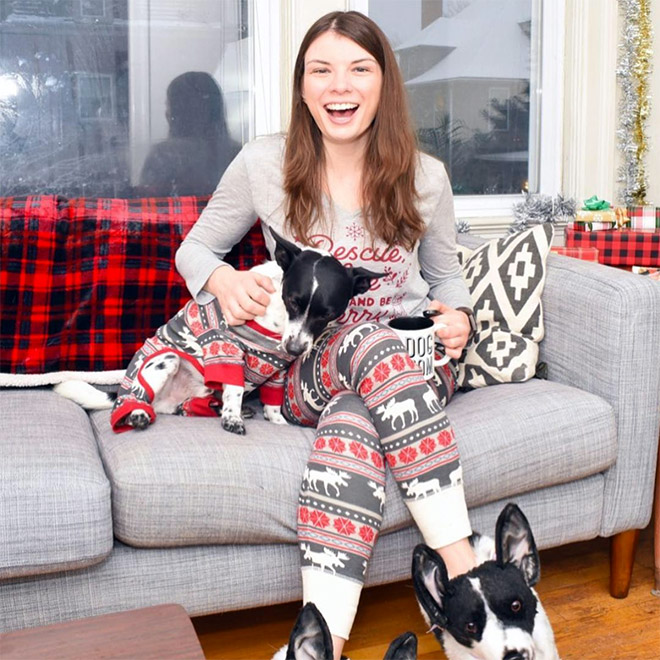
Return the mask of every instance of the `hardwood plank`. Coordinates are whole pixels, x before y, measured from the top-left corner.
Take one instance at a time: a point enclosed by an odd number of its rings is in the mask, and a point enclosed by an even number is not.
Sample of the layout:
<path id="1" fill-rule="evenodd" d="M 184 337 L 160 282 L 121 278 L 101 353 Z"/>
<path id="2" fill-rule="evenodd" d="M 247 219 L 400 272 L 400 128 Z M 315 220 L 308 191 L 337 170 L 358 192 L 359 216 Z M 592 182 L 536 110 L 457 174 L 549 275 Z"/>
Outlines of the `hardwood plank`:
<path id="1" fill-rule="evenodd" d="M 641 532 L 629 596 L 625 599 L 614 599 L 609 594 L 609 541 L 604 538 L 541 551 L 542 577 L 537 589 L 553 626 L 562 660 L 601 660 L 655 660 L 660 657 L 660 599 L 650 594 L 653 584 L 653 525 Z M 353 660 L 375 660 L 382 658 L 391 640 L 407 629 L 418 635 L 419 660 L 445 660 L 444 655 L 432 634 L 428 634 L 414 597 L 410 580 L 364 590 L 351 638 L 346 645 L 345 652 Z M 240 660 L 268 659 L 286 641 L 299 607 L 296 602 L 283 605 L 193 619 L 207 659 Z"/>

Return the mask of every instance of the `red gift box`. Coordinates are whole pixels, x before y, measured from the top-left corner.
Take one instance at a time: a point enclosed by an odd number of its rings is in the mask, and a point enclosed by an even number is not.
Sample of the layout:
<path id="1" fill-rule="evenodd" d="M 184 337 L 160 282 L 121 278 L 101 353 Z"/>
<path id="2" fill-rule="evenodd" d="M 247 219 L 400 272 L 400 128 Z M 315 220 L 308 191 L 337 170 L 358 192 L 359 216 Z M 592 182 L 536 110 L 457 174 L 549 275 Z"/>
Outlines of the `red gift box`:
<path id="1" fill-rule="evenodd" d="M 596 248 L 588 247 L 583 248 L 569 247 L 552 247 L 551 252 L 561 255 L 594 262 L 598 262 L 598 251 Z"/>
<path id="2" fill-rule="evenodd" d="M 650 230 L 628 230 L 578 231 L 566 228 L 566 247 L 575 248 L 585 248 L 590 247 L 598 249 L 598 261 L 603 264 L 622 266 L 631 266 L 635 265 L 648 266 L 660 266 L 660 231 Z"/>

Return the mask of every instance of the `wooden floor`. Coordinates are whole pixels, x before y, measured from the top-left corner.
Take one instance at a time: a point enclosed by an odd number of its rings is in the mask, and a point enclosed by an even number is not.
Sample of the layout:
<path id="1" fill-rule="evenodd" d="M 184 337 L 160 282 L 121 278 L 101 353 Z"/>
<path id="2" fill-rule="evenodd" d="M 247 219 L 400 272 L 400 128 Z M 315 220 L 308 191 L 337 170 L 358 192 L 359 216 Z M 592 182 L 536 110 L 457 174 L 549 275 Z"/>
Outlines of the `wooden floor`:
<path id="1" fill-rule="evenodd" d="M 653 570 L 652 527 L 642 532 L 636 558 L 631 589 L 628 598 L 621 600 L 612 599 L 608 593 L 609 564 L 608 541 L 600 539 L 541 552 L 542 577 L 537 589 L 553 626 L 560 655 L 563 660 L 612 659 L 648 660 L 660 658 L 660 598 L 652 596 Z M 405 630 L 413 630 L 419 638 L 419 658 L 429 660 L 446 658 L 432 636 L 427 634 L 413 595 L 410 581 L 365 589 L 352 635 L 345 648 L 345 653 L 353 660 L 379 659 L 383 657 L 389 641 Z M 300 604 L 291 604 L 198 618 L 193 620 L 207 659 L 246 660 L 268 659 L 286 641 Z"/>

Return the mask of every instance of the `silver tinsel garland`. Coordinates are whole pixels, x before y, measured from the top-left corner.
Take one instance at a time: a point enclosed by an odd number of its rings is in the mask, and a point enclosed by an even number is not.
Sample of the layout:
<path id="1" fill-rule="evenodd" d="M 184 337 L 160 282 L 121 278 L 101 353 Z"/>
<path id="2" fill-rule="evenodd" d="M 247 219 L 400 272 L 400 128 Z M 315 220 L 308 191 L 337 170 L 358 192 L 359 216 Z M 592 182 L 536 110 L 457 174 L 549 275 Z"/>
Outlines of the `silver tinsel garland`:
<path id="1" fill-rule="evenodd" d="M 616 73 L 619 80 L 622 92 L 619 115 L 619 128 L 617 132 L 617 143 L 625 161 L 619 169 L 618 181 L 623 184 L 619 194 L 621 202 L 625 205 L 642 205 L 646 204 L 647 180 L 644 158 L 648 149 L 648 139 L 646 133 L 646 124 L 650 114 L 650 98 L 648 82 L 651 69 L 653 31 L 651 26 L 650 11 L 650 0 L 619 0 L 619 6 L 623 19 L 623 30 Z"/>
<path id="2" fill-rule="evenodd" d="M 468 221 L 466 220 L 456 220 L 456 229 L 457 233 L 469 233 L 471 229 L 471 227 Z"/>
<path id="3" fill-rule="evenodd" d="M 514 220 L 509 229 L 510 235 L 527 229 L 529 224 L 539 224 L 547 222 L 554 223 L 565 218 L 571 218 L 575 216 L 577 207 L 576 201 L 571 198 L 564 198 L 561 194 L 554 197 L 548 195 L 526 193 L 523 201 L 513 205 Z"/>

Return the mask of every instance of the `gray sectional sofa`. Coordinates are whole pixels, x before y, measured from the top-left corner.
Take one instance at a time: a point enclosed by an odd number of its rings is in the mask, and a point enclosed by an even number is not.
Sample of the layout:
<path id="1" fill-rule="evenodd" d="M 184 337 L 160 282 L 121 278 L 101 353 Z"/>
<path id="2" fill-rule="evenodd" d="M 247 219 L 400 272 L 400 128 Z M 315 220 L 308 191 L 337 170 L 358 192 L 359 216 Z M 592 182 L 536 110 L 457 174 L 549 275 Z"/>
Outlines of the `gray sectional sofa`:
<path id="1" fill-rule="evenodd" d="M 90 414 L 47 389 L 0 389 L 0 630 L 4 631 L 167 602 L 181 603 L 192 616 L 295 600 L 301 596 L 296 529 L 297 492 L 312 440 L 310 429 L 274 426 L 257 417 L 248 421 L 246 437 L 224 433 L 217 419 L 161 417 L 147 431 L 113 434 L 107 411 Z M 492 532 L 497 514 L 507 500 L 516 501 L 529 517 L 540 549 L 596 537 L 613 537 L 612 592 L 625 596 L 634 554 L 635 531 L 648 525 L 651 513 L 660 413 L 660 286 L 643 277 L 591 263 L 551 254 L 543 299 L 546 330 L 540 358 L 548 364 L 548 379 L 488 387 L 456 395 L 447 410 L 454 425 L 463 460 L 466 491 L 473 528 Z M 391 478 L 384 524 L 368 574 L 368 585 L 406 579 L 413 547 L 420 539 Z"/>

